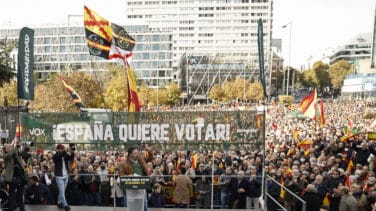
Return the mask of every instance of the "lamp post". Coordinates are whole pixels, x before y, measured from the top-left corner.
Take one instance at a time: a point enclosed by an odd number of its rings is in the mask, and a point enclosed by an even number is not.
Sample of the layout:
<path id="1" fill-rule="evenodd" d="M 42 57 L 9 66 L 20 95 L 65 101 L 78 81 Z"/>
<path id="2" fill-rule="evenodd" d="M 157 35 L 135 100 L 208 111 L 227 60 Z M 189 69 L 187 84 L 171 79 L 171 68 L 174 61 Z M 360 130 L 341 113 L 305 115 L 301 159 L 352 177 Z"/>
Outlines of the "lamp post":
<path id="1" fill-rule="evenodd" d="M 290 21 L 290 22 L 283 26 L 282 27 L 282 28 L 286 28 L 289 24 L 290 26 L 289 42 L 289 51 L 288 60 L 287 75 L 287 79 L 286 94 L 287 96 L 289 93 L 289 82 L 290 78 L 289 80 L 290 65 L 291 49 L 291 42 L 292 26 L 292 21 Z"/>
<path id="2" fill-rule="evenodd" d="M 5 121 L 5 131 L 9 130 L 8 129 L 7 126 L 8 128 L 7 122 L 8 124 L 8 101 L 6 95 L 3 99 L 3 108 L 5 112 L 5 118 L 6 116 Z M 8 138 L 9 134 L 5 140 L 6 143 L 8 143 Z"/>

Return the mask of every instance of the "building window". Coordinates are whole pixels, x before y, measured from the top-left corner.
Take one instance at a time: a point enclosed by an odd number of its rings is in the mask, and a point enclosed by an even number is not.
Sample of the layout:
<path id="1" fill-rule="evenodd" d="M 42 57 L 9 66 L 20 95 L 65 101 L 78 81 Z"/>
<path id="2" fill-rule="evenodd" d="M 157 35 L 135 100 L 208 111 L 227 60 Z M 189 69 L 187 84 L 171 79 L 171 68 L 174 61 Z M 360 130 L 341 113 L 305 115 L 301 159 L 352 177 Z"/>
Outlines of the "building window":
<path id="1" fill-rule="evenodd" d="M 66 37 L 60 37 L 59 39 L 61 44 L 67 43 L 66 42 Z"/>
<path id="2" fill-rule="evenodd" d="M 61 53 L 66 52 L 66 46 L 60 46 L 60 52 L 63 52 Z"/>

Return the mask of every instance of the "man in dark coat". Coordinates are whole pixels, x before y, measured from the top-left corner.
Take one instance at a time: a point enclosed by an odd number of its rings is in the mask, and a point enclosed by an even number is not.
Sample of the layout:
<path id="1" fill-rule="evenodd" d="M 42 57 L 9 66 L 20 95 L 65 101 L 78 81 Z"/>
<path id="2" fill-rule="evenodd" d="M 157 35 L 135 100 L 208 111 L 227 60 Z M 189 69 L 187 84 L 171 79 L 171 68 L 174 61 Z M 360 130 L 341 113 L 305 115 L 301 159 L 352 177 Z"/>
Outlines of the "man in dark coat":
<path id="1" fill-rule="evenodd" d="M 229 185 L 229 204 L 230 208 L 241 209 L 245 209 L 246 207 L 246 196 L 249 185 L 249 180 L 244 177 L 245 173 L 244 171 L 240 170 L 239 170 L 237 174 L 237 178 L 232 178 Z"/>
<path id="2" fill-rule="evenodd" d="M 353 143 L 353 148 L 356 152 L 355 161 L 355 163 L 363 165 L 363 166 L 366 165 L 368 166 L 369 164 L 368 160 L 367 160 L 371 153 L 375 155 L 375 150 L 374 152 L 373 146 L 369 147 L 367 142 L 365 141 L 362 142 L 361 140 L 358 142 Z M 359 143 L 361 143 L 359 147 L 357 144 Z"/>
<path id="3" fill-rule="evenodd" d="M 18 147 L 15 148 L 12 144 L 6 144 L 5 147 L 5 153 L 3 157 L 5 162 L 5 167 L 6 171 L 5 180 L 9 186 L 9 198 L 8 209 L 11 211 L 15 210 L 16 204 L 20 207 L 20 211 L 25 211 L 23 197 L 24 191 L 24 187 L 25 183 L 24 183 L 22 178 L 25 174 L 25 167 L 18 154 Z M 15 145 L 19 145 L 18 139 L 16 141 Z"/>
<path id="4" fill-rule="evenodd" d="M 306 203 L 306 210 L 313 211 L 320 211 L 321 206 L 322 204 L 322 200 L 318 194 L 313 184 L 309 184 L 308 186 L 307 184 L 306 190 L 302 198 Z"/>
<path id="5" fill-rule="evenodd" d="M 39 183 L 39 177 L 34 175 L 30 180 L 30 186 L 27 188 L 25 196 L 26 200 L 31 204 L 39 204 L 46 205 L 48 201 L 49 190 L 47 186 L 48 185 L 42 184 L 44 183 Z"/>

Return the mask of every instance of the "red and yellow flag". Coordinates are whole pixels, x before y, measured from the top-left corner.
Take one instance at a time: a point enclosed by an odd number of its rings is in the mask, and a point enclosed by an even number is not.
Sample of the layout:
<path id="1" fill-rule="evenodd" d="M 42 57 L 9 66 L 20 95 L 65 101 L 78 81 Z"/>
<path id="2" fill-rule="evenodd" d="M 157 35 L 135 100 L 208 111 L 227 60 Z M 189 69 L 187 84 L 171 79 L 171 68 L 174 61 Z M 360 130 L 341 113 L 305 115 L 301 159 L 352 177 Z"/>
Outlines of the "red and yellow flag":
<path id="1" fill-rule="evenodd" d="M 111 45 L 112 39 L 112 29 L 110 25 L 109 21 L 98 15 L 95 11 L 88 8 L 88 7 L 84 6 L 84 22 L 86 39 L 89 49 L 89 53 L 92 55 L 101 57 L 107 59 L 109 58 L 109 53 Z"/>
<path id="2" fill-rule="evenodd" d="M 61 76 L 60 79 L 62 82 L 67 91 L 73 100 L 73 101 L 78 109 L 83 108 L 84 108 L 84 106 L 80 97 L 76 91 L 69 85 L 66 82 Z"/>
<path id="3" fill-rule="evenodd" d="M 139 112 L 141 107 L 138 96 L 136 82 L 133 74 L 129 65 L 127 65 L 126 69 L 127 69 L 128 87 L 128 112 Z"/>
<path id="4" fill-rule="evenodd" d="M 299 107 L 303 114 L 304 115 L 310 118 L 314 118 L 316 116 L 316 112 L 315 105 L 317 101 L 317 95 L 316 88 L 312 93 L 308 95 L 300 102 Z"/>
<path id="5" fill-rule="evenodd" d="M 324 126 L 325 128 L 325 121 L 324 106 L 322 98 L 320 101 L 320 121 L 322 129 Z"/>
<path id="6" fill-rule="evenodd" d="M 280 198 L 283 199 L 285 198 L 284 181 L 283 177 L 281 177 L 280 180 L 281 187 L 280 194 Z"/>
<path id="7" fill-rule="evenodd" d="M 197 165 L 198 157 L 198 153 L 194 153 L 193 157 L 192 155 L 191 158 L 191 167 L 194 169 L 196 169 Z"/>
<path id="8" fill-rule="evenodd" d="M 325 195 L 324 199 L 323 200 L 323 205 L 328 207 L 330 203 L 330 201 L 328 197 L 328 195 Z"/>
<path id="9" fill-rule="evenodd" d="M 347 171 L 351 172 L 352 170 L 353 168 L 354 170 L 354 164 L 351 158 L 350 161 L 348 163 L 347 167 Z"/>
<path id="10" fill-rule="evenodd" d="M 297 146 L 300 148 L 303 148 L 304 150 L 304 155 L 307 156 L 308 156 L 310 152 L 310 148 L 312 144 L 313 144 L 311 140 L 304 140 L 300 142 L 299 142 Z"/>
<path id="11" fill-rule="evenodd" d="M 15 136 L 17 137 L 21 137 L 22 131 L 22 126 L 19 124 L 17 124 L 16 127 L 16 131 Z"/>

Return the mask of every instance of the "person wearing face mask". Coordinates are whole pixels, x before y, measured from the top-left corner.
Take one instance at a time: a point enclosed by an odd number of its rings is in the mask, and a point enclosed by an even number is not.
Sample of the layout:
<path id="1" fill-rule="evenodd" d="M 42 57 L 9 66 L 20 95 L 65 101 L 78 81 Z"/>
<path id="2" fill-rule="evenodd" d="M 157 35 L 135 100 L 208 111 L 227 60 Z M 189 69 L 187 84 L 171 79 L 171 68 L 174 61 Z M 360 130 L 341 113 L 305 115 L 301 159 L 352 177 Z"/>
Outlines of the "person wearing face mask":
<path id="1" fill-rule="evenodd" d="M 99 168 L 97 168 L 97 173 L 100 177 L 100 190 L 101 202 L 103 206 L 110 206 L 110 199 L 111 191 L 108 174 L 109 174 L 108 170 L 104 161 L 100 161 L 99 166 Z"/>
<path id="2" fill-rule="evenodd" d="M 367 209 L 367 197 L 363 192 L 361 186 L 354 184 L 353 187 L 353 195 L 357 201 L 357 211 L 366 211 Z"/>

